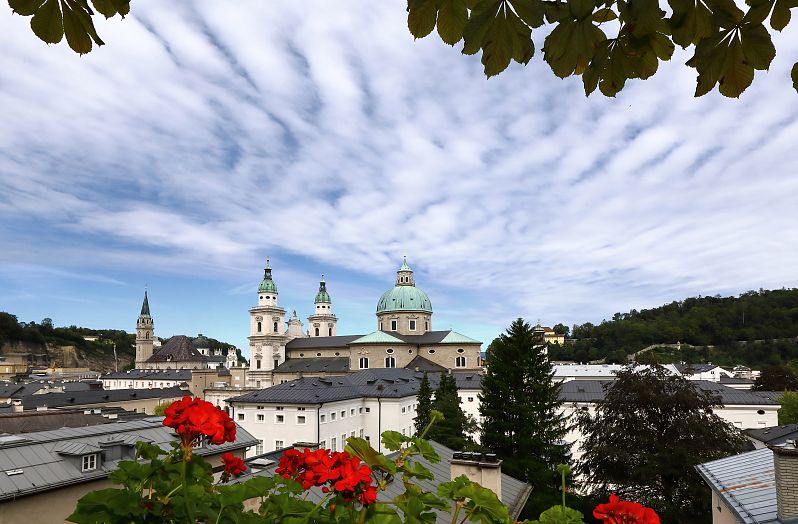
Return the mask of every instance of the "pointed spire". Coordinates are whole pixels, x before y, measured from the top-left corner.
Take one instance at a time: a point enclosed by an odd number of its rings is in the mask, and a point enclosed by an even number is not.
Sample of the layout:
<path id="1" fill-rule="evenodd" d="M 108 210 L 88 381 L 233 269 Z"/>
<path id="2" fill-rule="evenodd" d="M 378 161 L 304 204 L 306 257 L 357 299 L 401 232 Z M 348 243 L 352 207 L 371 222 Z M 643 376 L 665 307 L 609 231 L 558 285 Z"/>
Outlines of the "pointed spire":
<path id="1" fill-rule="evenodd" d="M 150 316 L 150 311 L 148 301 L 147 291 L 145 288 L 145 293 L 143 302 L 141 310 L 140 316 Z"/>
<path id="2" fill-rule="evenodd" d="M 262 281 L 258 289 L 259 293 L 264 292 L 272 293 L 276 294 L 278 293 L 276 285 L 272 278 L 272 270 L 270 266 L 270 261 L 267 256 L 266 262 L 266 266 L 264 269 L 264 276 Z"/>
<path id="3" fill-rule="evenodd" d="M 406 255 L 404 256 L 403 257 L 403 262 L 399 270 L 400 271 L 412 271 L 412 270 L 408 264 Z"/>

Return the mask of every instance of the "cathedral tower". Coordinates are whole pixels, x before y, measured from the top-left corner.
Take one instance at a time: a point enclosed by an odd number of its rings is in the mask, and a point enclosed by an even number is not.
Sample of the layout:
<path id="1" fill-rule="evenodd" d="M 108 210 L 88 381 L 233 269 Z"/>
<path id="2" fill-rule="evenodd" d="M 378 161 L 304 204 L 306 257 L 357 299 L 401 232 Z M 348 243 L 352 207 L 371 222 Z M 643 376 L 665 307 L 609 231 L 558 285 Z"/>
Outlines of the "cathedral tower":
<path id="1" fill-rule="evenodd" d="M 250 353 L 251 357 L 250 368 L 250 385 L 257 387 L 268 387 L 271 383 L 271 371 L 285 361 L 285 345 L 287 338 L 285 327 L 285 310 L 278 306 L 278 292 L 276 284 L 273 279 L 269 259 L 267 259 L 263 278 L 258 289 L 258 305 L 250 309 Z"/>
<path id="2" fill-rule="evenodd" d="M 421 335 L 432 330 L 432 307 L 429 298 L 425 292 L 416 287 L 412 269 L 408 266 L 406 256 L 397 272 L 395 287 L 385 292 L 380 298 L 377 305 L 377 330 L 395 332 L 404 335 Z"/>
<path id="3" fill-rule="evenodd" d="M 152 356 L 154 343 L 154 324 L 150 312 L 148 301 L 147 291 L 145 289 L 145 293 L 140 315 L 137 320 L 136 331 L 136 343 L 135 368 L 140 369 L 144 367 L 147 360 Z"/>
<path id="4" fill-rule="evenodd" d="M 314 301 L 315 307 L 314 314 L 308 317 L 309 327 L 309 337 L 321 337 L 334 336 L 338 333 L 336 329 L 337 323 L 337 317 L 332 313 L 331 306 L 331 299 L 326 287 L 326 283 L 323 274 L 319 285 L 319 289 Z"/>

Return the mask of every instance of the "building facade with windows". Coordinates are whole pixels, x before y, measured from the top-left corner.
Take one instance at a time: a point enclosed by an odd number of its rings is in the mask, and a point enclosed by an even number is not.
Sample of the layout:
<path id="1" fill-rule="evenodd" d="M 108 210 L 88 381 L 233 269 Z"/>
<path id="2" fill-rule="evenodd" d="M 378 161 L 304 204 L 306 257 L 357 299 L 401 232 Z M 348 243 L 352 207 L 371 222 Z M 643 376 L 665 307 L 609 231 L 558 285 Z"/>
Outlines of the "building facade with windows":
<path id="1" fill-rule="evenodd" d="M 332 301 L 323 275 L 314 302 L 314 313 L 308 317 L 307 329 L 294 311 L 290 319 L 285 321 L 286 311 L 278 305 L 278 290 L 268 259 L 258 291 L 257 305 L 250 309 L 250 366 L 248 374 L 248 387 L 263 388 L 305 375 L 304 367 L 316 375 L 340 375 L 360 370 L 369 369 L 436 366 L 448 370 L 464 371 L 481 369 L 480 354 L 481 342 L 451 330 L 433 331 L 433 312 L 431 302 L 426 293 L 416 286 L 413 272 L 405 258 L 397 273 L 394 287 L 382 294 L 377 303 L 375 331 L 364 335 L 337 335 L 338 317 L 333 313 Z M 314 359 L 320 359 L 313 365 L 309 361 Z M 309 359 L 306 364 L 301 359 Z"/>
<path id="2" fill-rule="evenodd" d="M 409 435 L 415 433 L 414 420 L 417 414 L 417 395 L 423 373 L 407 369 L 369 369 L 341 376 L 304 378 L 253 391 L 226 400 L 232 418 L 259 441 L 258 445 L 251 449 L 248 456 L 253 456 L 290 446 L 296 442 L 311 442 L 332 450 L 342 450 L 347 438 L 357 436 L 369 440 L 376 449 L 381 450 L 380 434 L 390 429 Z M 454 374 L 464 412 L 478 419 L 478 395 L 481 388 L 481 375 L 473 372 L 455 372 Z M 433 390 L 437 387 L 442 372 L 427 374 Z"/>

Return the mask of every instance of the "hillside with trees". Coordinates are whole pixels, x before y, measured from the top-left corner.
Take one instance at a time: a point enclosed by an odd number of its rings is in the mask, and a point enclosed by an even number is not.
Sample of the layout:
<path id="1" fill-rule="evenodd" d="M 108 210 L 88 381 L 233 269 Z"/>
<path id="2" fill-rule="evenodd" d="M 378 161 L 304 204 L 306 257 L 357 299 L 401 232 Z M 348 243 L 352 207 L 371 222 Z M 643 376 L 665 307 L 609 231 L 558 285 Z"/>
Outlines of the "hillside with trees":
<path id="1" fill-rule="evenodd" d="M 743 364 L 752 366 L 798 364 L 798 289 L 748 291 L 737 297 L 696 297 L 674 302 L 655 308 L 619 313 L 597 325 L 590 323 L 574 325 L 569 334 L 571 338 L 565 346 L 549 346 L 551 359 L 583 362 L 604 360 L 610 363 L 626 363 L 627 356 L 653 345 L 680 344 L 678 351 L 672 347 L 654 350 L 648 354 L 640 355 L 638 361 L 656 360 L 661 363 L 678 361 L 695 362 L 711 362 L 723 365 Z"/>
<path id="2" fill-rule="evenodd" d="M 69 362 L 58 362 L 60 355 L 56 348 L 74 347 L 78 362 L 99 371 L 110 371 L 114 369 L 114 344 L 115 346 L 120 369 L 131 368 L 135 357 L 135 335 L 122 330 L 102 329 L 93 329 L 75 326 L 55 327 L 51 318 L 46 318 L 39 322 L 20 322 L 15 315 L 5 312 L 0 312 L 0 354 L 9 353 L 30 353 L 34 364 L 56 363 L 66 367 L 71 367 Z M 222 349 L 224 354 L 231 350 L 237 352 L 239 362 L 245 362 L 239 350 L 233 345 L 208 337 L 210 350 Z M 86 340 L 86 337 L 97 337 L 97 340 Z M 164 344 L 169 339 L 163 339 Z"/>

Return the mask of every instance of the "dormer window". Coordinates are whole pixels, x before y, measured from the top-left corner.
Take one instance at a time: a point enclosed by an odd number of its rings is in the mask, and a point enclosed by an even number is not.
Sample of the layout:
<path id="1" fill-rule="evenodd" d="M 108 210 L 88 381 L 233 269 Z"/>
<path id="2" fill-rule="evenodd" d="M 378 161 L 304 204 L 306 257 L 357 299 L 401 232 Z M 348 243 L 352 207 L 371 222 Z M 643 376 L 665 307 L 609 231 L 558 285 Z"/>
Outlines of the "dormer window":
<path id="1" fill-rule="evenodd" d="M 82 458 L 82 471 L 84 472 L 93 471 L 97 469 L 97 454 L 84 455 Z"/>

